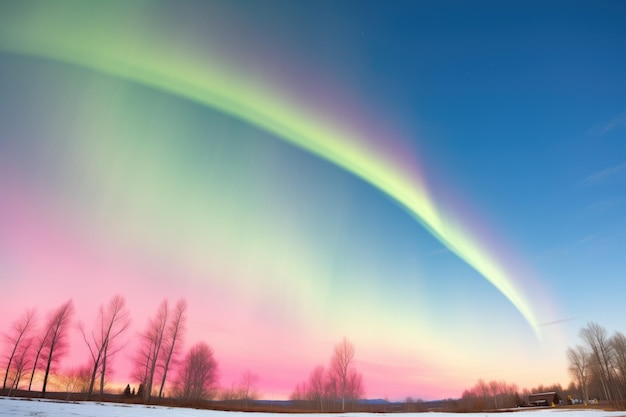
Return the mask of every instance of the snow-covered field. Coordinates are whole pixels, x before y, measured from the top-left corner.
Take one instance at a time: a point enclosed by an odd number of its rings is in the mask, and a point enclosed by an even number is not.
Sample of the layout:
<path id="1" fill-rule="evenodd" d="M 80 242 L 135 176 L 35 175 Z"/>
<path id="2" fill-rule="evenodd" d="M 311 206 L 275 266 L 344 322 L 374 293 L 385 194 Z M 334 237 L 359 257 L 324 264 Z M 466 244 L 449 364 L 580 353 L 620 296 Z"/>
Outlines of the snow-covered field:
<path id="1" fill-rule="evenodd" d="M 51 400 L 25 399 L 0 397 L 0 417 L 7 417 L 145 417 L 237 417 L 236 415 L 244 417 L 272 417 L 269 413 L 244 413 L 189 409 L 151 406 L 88 402 L 63 402 Z M 626 412 L 613 412 L 594 410 L 540 409 L 542 410 L 525 410 L 512 413 L 504 413 L 492 414 L 492 416 L 500 416 L 509 415 L 515 417 L 626 417 Z M 446 413 L 431 413 L 436 417 L 460 417 L 485 416 L 485 413 L 460 414 Z M 345 417 L 370 417 L 375 414 L 357 413 L 347 413 Z M 288 417 L 288 414 L 275 414 L 273 417 Z M 382 417 L 393 415 L 382 413 L 374 416 Z M 321 416 L 316 414 L 307 414 L 306 417 L 316 417 Z M 392 417 L 398 417 L 397 413 Z"/>

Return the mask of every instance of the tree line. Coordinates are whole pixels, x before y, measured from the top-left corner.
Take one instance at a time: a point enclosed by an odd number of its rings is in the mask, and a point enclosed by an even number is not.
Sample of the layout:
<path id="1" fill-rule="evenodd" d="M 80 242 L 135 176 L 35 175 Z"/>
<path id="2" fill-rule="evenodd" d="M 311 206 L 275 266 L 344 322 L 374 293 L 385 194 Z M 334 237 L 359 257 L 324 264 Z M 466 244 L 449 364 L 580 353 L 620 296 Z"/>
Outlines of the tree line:
<path id="1" fill-rule="evenodd" d="M 579 336 L 583 343 L 567 349 L 568 370 L 573 380 L 565 389 L 559 384 L 544 386 L 521 390 L 515 385 L 500 381 L 485 381 L 481 379 L 471 388 L 465 390 L 459 400 L 448 400 L 448 408 L 463 411 L 471 411 L 515 407 L 524 403 L 530 394 L 545 392 L 556 392 L 564 403 L 594 403 L 598 401 L 607 401 L 619 408 L 626 406 L 626 336 L 619 331 L 610 336 L 605 328 L 594 322 L 590 322 L 579 330 Z"/>
<path id="2" fill-rule="evenodd" d="M 40 320 L 34 309 L 27 310 L 15 321 L 4 335 L 5 351 L 3 366 L 4 370 L 2 385 L 3 391 L 32 390 L 34 383 L 41 382 L 41 396 L 45 397 L 49 382 L 54 378 L 57 388 L 61 387 L 70 392 L 83 392 L 89 399 L 96 394 L 103 395 L 108 380 L 112 373 L 113 360 L 116 354 L 127 345 L 126 334 L 130 326 L 130 312 L 122 295 L 114 295 L 107 305 L 100 305 L 94 327 L 88 330 L 81 322 L 77 326 L 89 353 L 86 364 L 77 369 L 60 369 L 63 359 L 69 351 L 68 339 L 73 328 L 74 308 L 72 300 L 67 301 Z M 218 364 L 211 347 L 202 341 L 183 352 L 183 341 L 186 329 L 187 313 L 187 302 L 181 298 L 173 307 L 166 298 L 140 334 L 141 342 L 134 361 L 134 377 L 139 386 L 137 392 L 143 401 L 148 402 L 154 397 L 163 397 L 167 385 L 172 396 L 191 401 L 212 397 L 216 393 Z"/>
<path id="3" fill-rule="evenodd" d="M 585 401 L 594 398 L 608 401 L 612 403 L 624 405 L 626 401 L 626 336 L 618 331 L 610 336 L 605 328 L 591 321 L 587 326 L 581 329 L 579 335 L 583 343 L 567 349 L 567 355 L 570 373 L 575 381 L 578 395 Z"/>
<path id="4" fill-rule="evenodd" d="M 2 391 L 9 394 L 18 390 L 33 391 L 33 385 L 41 387 L 41 397 L 45 396 L 51 379 L 60 390 L 84 393 L 86 397 L 103 396 L 112 373 L 115 356 L 128 345 L 126 334 L 130 326 L 131 316 L 124 297 L 116 294 L 107 304 L 99 306 L 94 326 L 88 330 L 83 323 L 74 326 L 74 305 L 70 299 L 40 318 L 34 309 L 26 309 L 4 334 L 4 345 Z M 134 357 L 133 379 L 139 385 L 135 395 L 145 402 L 168 396 L 191 402 L 201 400 L 242 401 L 246 404 L 259 396 L 255 387 L 259 377 L 249 370 L 242 375 L 240 381 L 229 388 L 218 390 L 218 363 L 212 348 L 206 342 L 200 342 L 184 351 L 184 340 L 187 322 L 187 303 L 183 298 L 173 305 L 165 298 L 139 334 L 140 342 Z M 500 381 L 478 381 L 473 387 L 466 389 L 459 400 L 446 400 L 448 409 L 472 411 L 520 406 L 531 393 L 555 391 L 565 401 L 578 399 L 582 402 L 595 399 L 608 401 L 619 406 L 626 405 L 626 336 L 619 331 L 610 336 L 604 327 L 590 321 L 579 333 L 582 343 L 567 349 L 568 368 L 573 380 L 566 389 L 557 384 L 521 390 L 515 385 Z M 363 378 L 354 365 L 355 346 L 345 338 L 335 346 L 328 366 L 318 365 L 311 372 L 306 380 L 296 385 L 289 399 L 306 408 L 327 412 L 352 410 L 364 394 Z M 83 366 L 75 369 L 61 369 L 63 359 L 69 352 L 69 332 L 78 328 L 89 354 Z"/>
<path id="5" fill-rule="evenodd" d="M 128 343 L 127 333 L 131 322 L 131 314 L 122 295 L 114 295 L 108 303 L 99 307 L 94 325 L 89 329 L 82 323 L 74 325 L 75 312 L 72 300 L 68 300 L 41 319 L 34 309 L 28 309 L 12 323 L 8 331 L 4 333 L 4 345 L 2 390 L 10 395 L 17 390 L 32 391 L 34 386 L 41 386 L 41 396 L 45 397 L 51 380 L 58 389 L 69 393 L 83 393 L 86 398 L 104 395 L 113 371 L 114 358 Z M 239 382 L 226 389 L 218 389 L 218 364 L 211 346 L 202 341 L 185 350 L 184 341 L 187 325 L 187 303 L 183 298 L 173 305 L 165 298 L 139 334 L 140 342 L 134 356 L 132 377 L 138 385 L 137 391 L 127 386 L 123 395 L 133 395 L 145 403 L 167 396 L 191 403 L 203 400 L 237 401 L 244 405 L 258 397 L 257 387 L 258 376 L 249 370 L 243 373 Z M 324 409 L 343 409 L 362 395 L 362 376 L 353 368 L 354 347 L 346 338 L 336 346 L 328 373 L 321 367 L 315 371 L 321 385 L 319 391 L 306 388 L 307 393 L 316 392 L 316 402 Z M 63 359 L 69 352 L 69 333 L 77 328 L 89 353 L 84 365 L 74 369 L 62 369 Z"/>
<path id="6" fill-rule="evenodd" d="M 346 405 L 350 409 L 354 409 L 358 399 L 362 398 L 364 391 L 362 375 L 355 369 L 353 361 L 355 353 L 355 347 L 346 337 L 336 345 L 328 369 L 321 365 L 316 366 L 311 372 L 307 381 L 297 384 L 290 397 L 291 401 L 296 401 L 313 406 L 308 408 L 315 408 L 322 412 L 335 411 L 346 411 Z"/>
<path id="7" fill-rule="evenodd" d="M 521 389 L 515 384 L 510 384 L 505 381 L 499 381 L 495 380 L 487 381 L 479 379 L 474 386 L 465 390 L 459 400 L 448 400 L 447 408 L 454 411 L 477 411 L 519 407 L 527 404 L 528 397 L 532 394 L 551 392 L 556 392 L 565 402 L 568 397 L 572 397 L 576 391 L 575 385 L 571 384 L 565 388 L 560 384 L 544 385 L 540 385 L 530 388 Z"/>

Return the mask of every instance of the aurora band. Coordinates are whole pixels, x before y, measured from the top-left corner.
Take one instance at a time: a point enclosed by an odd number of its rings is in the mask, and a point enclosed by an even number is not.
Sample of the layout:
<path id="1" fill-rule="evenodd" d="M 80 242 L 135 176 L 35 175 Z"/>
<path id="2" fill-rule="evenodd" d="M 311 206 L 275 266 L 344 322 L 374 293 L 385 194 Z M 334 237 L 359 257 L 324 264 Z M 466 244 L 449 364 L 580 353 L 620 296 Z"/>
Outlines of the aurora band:
<path id="1" fill-rule="evenodd" d="M 401 165 L 385 158 L 356 137 L 349 137 L 339 128 L 315 119 L 308 112 L 300 110 L 281 101 L 275 91 L 265 91 L 258 85 L 250 85 L 233 75 L 233 71 L 220 71 L 213 65 L 200 65 L 185 57 L 176 56 L 175 48 L 156 48 L 134 42 L 125 42 L 122 33 L 98 32 L 107 25 L 90 26 L 83 21 L 80 25 L 80 37 L 72 24 L 46 19 L 43 12 L 39 18 L 17 19 L 0 18 L 0 51 L 53 60 L 86 68 L 175 95 L 212 108 L 258 127 L 285 141 L 331 162 L 369 183 L 403 206 L 415 219 L 443 244 L 477 271 L 503 294 L 515 307 L 529 324 L 536 336 L 540 337 L 536 319 L 529 303 L 502 266 L 478 242 L 443 218 L 421 182 L 401 169 Z"/>

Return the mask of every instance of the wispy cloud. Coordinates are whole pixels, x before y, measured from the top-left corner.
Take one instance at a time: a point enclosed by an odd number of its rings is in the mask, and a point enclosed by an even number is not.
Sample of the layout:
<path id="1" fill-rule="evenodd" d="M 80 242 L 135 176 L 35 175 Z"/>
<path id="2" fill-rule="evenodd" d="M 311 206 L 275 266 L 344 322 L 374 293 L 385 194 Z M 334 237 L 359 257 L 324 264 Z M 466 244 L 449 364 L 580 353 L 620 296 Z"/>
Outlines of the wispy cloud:
<path id="1" fill-rule="evenodd" d="M 599 124 L 590 129 L 589 133 L 595 136 L 599 136 L 604 135 L 614 130 L 619 129 L 626 127 L 626 111 L 611 119 L 609 122 Z"/>
<path id="2" fill-rule="evenodd" d="M 626 162 L 616 166 L 610 167 L 600 171 L 594 173 L 586 177 L 583 181 L 583 186 L 587 187 L 596 185 L 604 182 L 618 174 L 626 170 Z"/>
<path id="3" fill-rule="evenodd" d="M 605 134 L 612 130 L 621 128 L 626 127 L 626 112 L 623 112 L 623 113 L 619 115 L 613 119 L 603 128 L 602 133 Z"/>
<path id="4" fill-rule="evenodd" d="M 593 235 L 589 235 L 581 239 L 576 242 L 576 245 L 579 245 L 590 241 L 594 239 L 596 236 L 594 233 Z"/>

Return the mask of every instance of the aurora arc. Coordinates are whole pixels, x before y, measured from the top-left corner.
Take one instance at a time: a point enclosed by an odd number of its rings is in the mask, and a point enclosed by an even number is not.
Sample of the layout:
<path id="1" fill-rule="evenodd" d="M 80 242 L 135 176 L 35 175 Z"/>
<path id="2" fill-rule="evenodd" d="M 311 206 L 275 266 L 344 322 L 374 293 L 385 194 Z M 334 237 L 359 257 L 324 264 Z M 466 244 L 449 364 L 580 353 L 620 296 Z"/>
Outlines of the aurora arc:
<path id="1" fill-rule="evenodd" d="M 97 32 L 103 28 L 97 25 L 91 27 L 83 22 L 80 30 L 83 36 L 77 36 L 76 28 L 69 24 L 59 24 L 52 19 L 45 19 L 45 13 L 23 19 L 0 19 L 0 50 L 10 53 L 41 58 L 78 66 L 139 84 L 207 106 L 262 129 L 289 143 L 328 161 L 360 178 L 380 190 L 403 207 L 440 242 L 478 272 L 510 301 L 529 324 L 536 336 L 540 336 L 536 318 L 528 301 L 516 287 L 515 282 L 492 255 L 460 228 L 450 226 L 419 179 L 406 172 L 390 158 L 383 157 L 357 137 L 351 137 L 340 128 L 317 120 L 307 112 L 281 101 L 276 91 L 266 91 L 259 85 L 251 85 L 233 75 L 233 71 L 221 71 L 215 66 L 198 65 L 188 58 L 169 55 L 165 57 L 161 48 L 157 50 L 135 42 L 125 42 L 122 33 L 117 34 Z M 167 54 L 177 54 L 173 47 Z"/>

